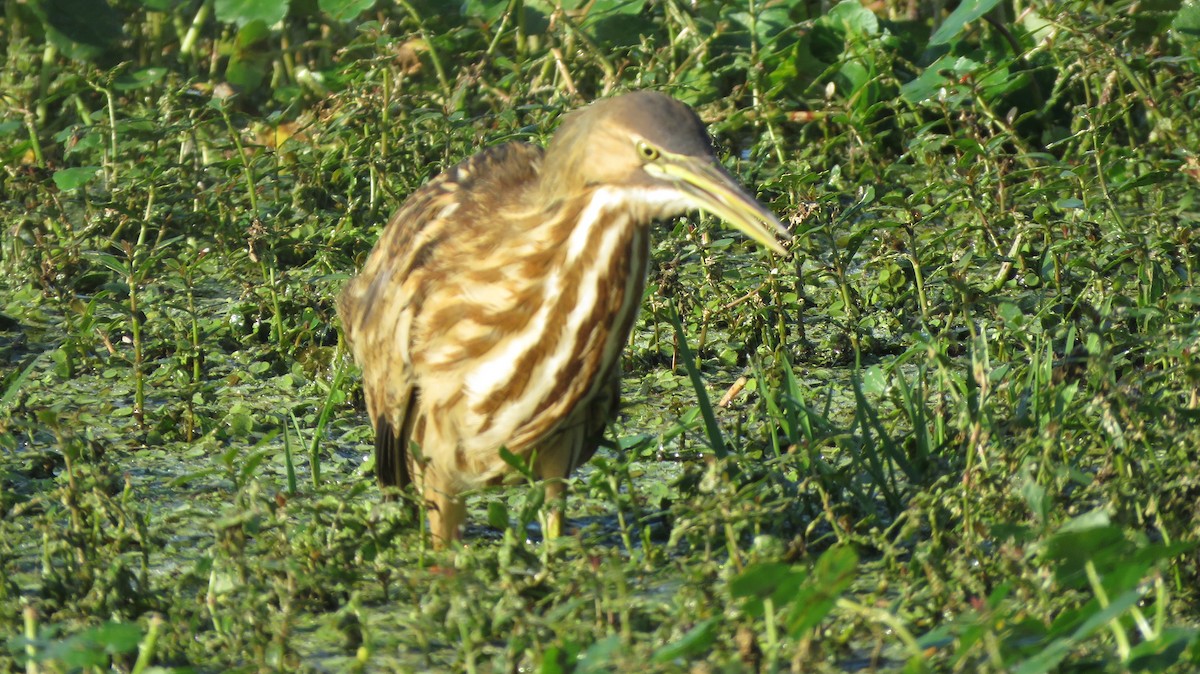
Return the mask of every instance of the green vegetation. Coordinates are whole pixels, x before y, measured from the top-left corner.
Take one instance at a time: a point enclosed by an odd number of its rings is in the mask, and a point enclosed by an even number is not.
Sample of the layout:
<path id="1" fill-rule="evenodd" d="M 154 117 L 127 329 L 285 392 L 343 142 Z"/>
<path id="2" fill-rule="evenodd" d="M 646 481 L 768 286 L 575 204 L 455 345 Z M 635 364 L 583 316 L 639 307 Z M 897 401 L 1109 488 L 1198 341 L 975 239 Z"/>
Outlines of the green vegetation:
<path id="1" fill-rule="evenodd" d="M 0 671 L 426 670 L 487 672 L 1194 671 L 1200 664 L 1200 287 L 1200 156 L 1200 4 L 1174 2 L 966 2 L 939 16 L 904 14 L 909 3 L 771 1 L 469 0 L 460 4 L 336 0 L 7 0 L 0 23 L 0 223 Z M 379 502 L 358 381 L 339 340 L 332 298 L 364 257 L 390 212 L 425 179 L 480 147 L 513 139 L 545 142 L 563 111 L 616 90 L 658 87 L 698 107 L 735 173 L 794 228 L 796 258 L 783 262 L 697 218 L 660 226 L 645 313 L 626 357 L 625 413 L 613 436 L 623 450 L 604 453 L 576 478 L 569 519 L 576 531 L 549 546 L 536 539 L 541 489 L 532 483 L 478 495 L 464 548 L 432 553 L 407 508 Z"/>

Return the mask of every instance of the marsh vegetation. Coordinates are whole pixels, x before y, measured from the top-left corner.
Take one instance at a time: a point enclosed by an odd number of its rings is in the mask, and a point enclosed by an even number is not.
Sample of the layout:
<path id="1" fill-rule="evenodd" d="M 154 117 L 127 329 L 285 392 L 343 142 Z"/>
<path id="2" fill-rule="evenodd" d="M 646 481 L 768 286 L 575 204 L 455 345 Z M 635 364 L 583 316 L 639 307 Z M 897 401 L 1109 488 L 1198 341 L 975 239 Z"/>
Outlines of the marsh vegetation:
<path id="1" fill-rule="evenodd" d="M 1193 671 L 1200 662 L 1200 471 L 1200 235 L 1200 124 L 1200 6 L 1175 2 L 964 3 L 942 15 L 909 14 L 907 3 L 561 1 L 305 1 L 36 0 L 4 3 L 0 107 L 0 671 L 469 671 L 476 672 Z M 434 174 L 485 146 L 513 139 L 544 143 L 562 112 L 610 92 L 658 88 L 693 105 L 709 125 L 729 169 L 792 227 L 794 259 L 782 262 L 702 217 L 659 225 L 642 318 L 623 362 L 625 407 L 608 449 L 574 479 L 567 537 L 544 546 L 536 526 L 544 491 L 533 481 L 475 496 L 465 547 L 433 553 L 409 509 L 379 501 L 358 378 L 340 341 L 332 301 L 404 197 Z"/>

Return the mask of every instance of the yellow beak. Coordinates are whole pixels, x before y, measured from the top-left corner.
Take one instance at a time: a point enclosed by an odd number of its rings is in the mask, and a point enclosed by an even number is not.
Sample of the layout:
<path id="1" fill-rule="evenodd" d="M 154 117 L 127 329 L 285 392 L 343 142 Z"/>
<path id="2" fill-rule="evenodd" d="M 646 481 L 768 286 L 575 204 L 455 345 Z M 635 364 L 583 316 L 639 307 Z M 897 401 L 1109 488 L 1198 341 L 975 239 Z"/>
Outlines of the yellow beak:
<path id="1" fill-rule="evenodd" d="M 662 176 L 675 180 L 681 189 L 694 200 L 696 206 L 722 219 L 757 242 L 778 254 L 787 257 L 788 253 L 775 237 L 791 240 L 790 234 L 772 212 L 768 210 L 742 188 L 722 167 L 699 158 L 664 153 L 654 166 Z"/>

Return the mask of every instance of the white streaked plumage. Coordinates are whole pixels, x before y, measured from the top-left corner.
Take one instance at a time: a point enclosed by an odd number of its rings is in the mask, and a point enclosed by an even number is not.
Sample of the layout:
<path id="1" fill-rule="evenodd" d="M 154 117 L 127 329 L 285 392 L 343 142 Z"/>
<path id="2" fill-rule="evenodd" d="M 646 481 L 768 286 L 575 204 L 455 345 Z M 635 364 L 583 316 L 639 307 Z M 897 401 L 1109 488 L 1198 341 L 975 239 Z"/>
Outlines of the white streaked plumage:
<path id="1" fill-rule="evenodd" d="M 462 492 L 499 481 L 510 469 L 497 452 L 501 446 L 533 462 L 532 469 L 546 479 L 551 501 L 563 493 L 565 478 L 594 452 L 618 404 L 620 354 L 640 306 L 648 260 L 649 222 L 699 207 L 717 213 L 767 246 L 783 252 L 770 233 L 782 227 L 716 164 L 703 126 L 689 107 L 660 94 L 640 92 L 603 101 L 568 115 L 546 151 L 517 142 L 485 150 L 414 192 L 389 222 L 363 268 L 339 296 L 338 311 L 355 358 L 362 366 L 367 409 L 376 429 L 376 472 L 382 487 L 402 487 L 416 481 L 427 500 L 435 546 L 457 537 L 464 514 Z M 556 535 L 561 522 L 555 510 L 546 535 Z"/>

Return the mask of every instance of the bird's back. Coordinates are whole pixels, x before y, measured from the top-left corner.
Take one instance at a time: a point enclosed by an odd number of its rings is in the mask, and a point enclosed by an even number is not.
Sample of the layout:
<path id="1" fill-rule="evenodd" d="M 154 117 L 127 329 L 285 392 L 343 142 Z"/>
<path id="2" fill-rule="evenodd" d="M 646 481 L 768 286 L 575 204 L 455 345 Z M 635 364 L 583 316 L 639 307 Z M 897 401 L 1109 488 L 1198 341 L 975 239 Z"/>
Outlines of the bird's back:
<path id="1" fill-rule="evenodd" d="M 352 279 L 338 297 L 337 307 L 349 347 L 363 371 L 363 385 L 369 415 L 376 430 L 376 471 L 382 485 L 404 487 L 410 480 L 407 454 L 409 442 L 421 436 L 418 401 L 422 396 L 414 360 L 423 355 L 417 344 L 426 330 L 419 318 L 429 296 L 440 292 L 444 300 L 449 279 L 464 278 L 480 252 L 468 248 L 488 249 L 487 238 L 503 236 L 504 232 L 488 231 L 488 210 L 509 202 L 536 184 L 544 150 L 524 143 L 510 143 L 484 150 L 439 175 L 410 195 L 389 221 L 359 275 Z M 431 300 L 430 305 L 446 303 Z"/>
<path id="2" fill-rule="evenodd" d="M 348 283 L 338 298 L 337 305 L 347 338 L 360 362 L 365 362 L 359 352 L 360 334 L 375 322 L 393 318 L 379 313 L 414 271 L 434 260 L 434 252 L 451 237 L 462 238 L 461 223 L 481 222 L 478 213 L 528 189 L 537 179 L 543 155 L 542 148 L 524 143 L 512 142 L 484 150 L 435 177 L 412 194 L 389 221 L 360 273 Z"/>

